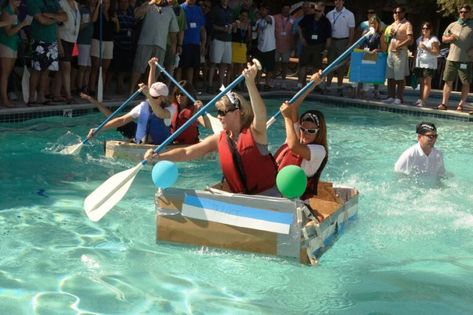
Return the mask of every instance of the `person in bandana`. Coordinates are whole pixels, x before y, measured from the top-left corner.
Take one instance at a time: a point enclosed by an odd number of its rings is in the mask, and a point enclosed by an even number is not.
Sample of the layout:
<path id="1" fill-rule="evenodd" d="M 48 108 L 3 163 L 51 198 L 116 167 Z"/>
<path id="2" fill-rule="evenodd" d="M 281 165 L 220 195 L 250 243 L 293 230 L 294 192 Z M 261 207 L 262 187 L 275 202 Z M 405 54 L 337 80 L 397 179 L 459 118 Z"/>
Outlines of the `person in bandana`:
<path id="1" fill-rule="evenodd" d="M 459 19 L 448 26 L 444 32 L 442 38 L 442 42 L 450 45 L 444 72 L 443 79 L 445 83 L 443 88 L 442 103 L 436 108 L 440 110 L 447 110 L 449 97 L 452 90 L 453 83 L 458 75 L 462 83 L 461 98 L 456 110 L 462 113 L 470 88 L 470 83 L 473 78 L 473 20 L 470 18 L 471 14 L 471 6 L 466 4 L 461 6 L 459 13 Z"/>
<path id="2" fill-rule="evenodd" d="M 256 86 L 257 66 L 249 64 L 242 74 L 245 78 L 246 87 L 250 98 L 250 103 L 242 96 L 234 92 L 229 92 L 216 103 L 218 118 L 222 124 L 223 129 L 220 133 L 209 136 L 200 142 L 183 148 L 179 148 L 157 154 L 151 149 L 146 152 L 144 158 L 150 162 L 158 157 L 162 160 L 177 161 L 188 161 L 200 158 L 211 152 L 218 152 L 223 175 L 222 188 L 228 191 L 236 193 L 270 195 L 272 196 L 279 195 L 275 186 L 277 170 L 274 160 L 268 149 L 268 139 L 266 127 L 267 116 L 265 104 Z"/>
<path id="3" fill-rule="evenodd" d="M 442 152 L 434 147 L 438 136 L 436 127 L 433 123 L 427 122 L 421 122 L 416 127 L 418 142 L 403 152 L 395 164 L 394 171 L 397 173 L 408 175 L 428 175 L 442 177 L 446 175 Z"/>

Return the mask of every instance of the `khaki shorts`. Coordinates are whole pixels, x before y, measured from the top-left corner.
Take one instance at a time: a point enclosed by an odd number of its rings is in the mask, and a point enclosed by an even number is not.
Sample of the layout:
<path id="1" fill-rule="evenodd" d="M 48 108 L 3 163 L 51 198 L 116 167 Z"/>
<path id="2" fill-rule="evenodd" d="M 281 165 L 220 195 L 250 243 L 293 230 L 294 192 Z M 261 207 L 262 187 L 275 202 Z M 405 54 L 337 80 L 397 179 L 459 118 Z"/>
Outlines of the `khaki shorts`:
<path id="1" fill-rule="evenodd" d="M 405 80 L 405 77 L 409 75 L 408 54 L 408 49 L 402 49 L 395 52 L 389 52 L 387 59 L 387 63 L 386 76 L 387 79 L 393 79 L 397 81 Z"/>
<path id="2" fill-rule="evenodd" d="M 16 59 L 17 57 L 17 51 L 5 45 L 1 44 L 0 45 L 0 58 L 5 58 Z"/>
<path id="3" fill-rule="evenodd" d="M 102 48 L 101 46 L 102 54 L 102 58 L 110 60 L 113 59 L 113 50 L 114 42 L 112 41 L 102 41 Z M 100 58 L 100 41 L 96 39 L 92 39 L 91 43 L 91 47 L 90 54 L 93 57 Z"/>
<path id="4" fill-rule="evenodd" d="M 472 73 L 473 69 L 473 62 L 456 62 L 447 60 L 446 63 L 443 76 L 443 80 L 448 82 L 449 81 L 454 81 L 458 75 L 462 83 L 462 84 L 466 83 L 471 82 L 473 77 Z"/>
<path id="5" fill-rule="evenodd" d="M 349 40 L 348 38 L 338 39 L 336 39 L 332 38 L 331 43 L 331 45 L 328 50 L 328 54 L 329 64 L 330 64 L 337 58 L 346 51 L 347 47 L 348 49 Z M 347 59 L 346 61 L 340 62 L 340 66 L 335 68 L 333 71 L 335 73 L 343 73 L 343 75 L 346 71 L 346 67 Z"/>

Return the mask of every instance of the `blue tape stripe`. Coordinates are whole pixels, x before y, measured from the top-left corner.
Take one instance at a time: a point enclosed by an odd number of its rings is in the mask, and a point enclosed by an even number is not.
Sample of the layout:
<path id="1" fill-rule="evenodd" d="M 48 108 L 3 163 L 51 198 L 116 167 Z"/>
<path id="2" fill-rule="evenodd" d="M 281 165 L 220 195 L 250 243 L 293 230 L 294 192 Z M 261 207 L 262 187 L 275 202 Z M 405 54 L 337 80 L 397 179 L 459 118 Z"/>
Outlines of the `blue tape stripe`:
<path id="1" fill-rule="evenodd" d="M 184 203 L 190 206 L 198 207 L 233 215 L 255 219 L 271 222 L 285 224 L 290 225 L 293 221 L 293 214 L 273 211 L 233 204 L 229 203 L 206 198 L 199 197 L 188 195 L 186 195 L 184 199 Z"/>

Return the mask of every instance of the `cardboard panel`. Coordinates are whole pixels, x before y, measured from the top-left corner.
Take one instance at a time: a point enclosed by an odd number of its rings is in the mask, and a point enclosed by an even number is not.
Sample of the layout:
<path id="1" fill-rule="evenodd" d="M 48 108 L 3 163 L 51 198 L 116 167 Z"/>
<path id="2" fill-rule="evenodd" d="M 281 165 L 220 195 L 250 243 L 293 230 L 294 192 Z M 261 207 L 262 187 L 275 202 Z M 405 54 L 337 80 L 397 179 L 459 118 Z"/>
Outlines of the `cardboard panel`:
<path id="1" fill-rule="evenodd" d="M 170 216 L 160 216 L 158 215 L 156 219 L 157 231 L 157 240 L 174 242 L 188 244 L 238 250 L 259 253 L 277 255 L 277 234 L 268 232 L 236 227 L 218 223 L 186 218 L 180 215 Z"/>

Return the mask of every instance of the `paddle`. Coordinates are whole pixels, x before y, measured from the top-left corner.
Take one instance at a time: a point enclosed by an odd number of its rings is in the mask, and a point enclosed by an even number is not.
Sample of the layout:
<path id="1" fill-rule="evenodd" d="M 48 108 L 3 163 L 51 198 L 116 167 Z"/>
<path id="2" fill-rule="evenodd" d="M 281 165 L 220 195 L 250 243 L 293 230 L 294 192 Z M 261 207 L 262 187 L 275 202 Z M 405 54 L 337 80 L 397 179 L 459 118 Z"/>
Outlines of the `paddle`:
<path id="1" fill-rule="evenodd" d="M 156 66 L 171 80 L 173 84 L 177 86 L 194 104 L 196 101 L 185 89 L 185 88 L 181 86 L 177 80 L 175 80 L 173 76 L 167 72 L 165 68 L 161 66 L 158 62 L 156 62 Z M 209 120 L 210 122 L 213 133 L 216 134 L 220 133 L 223 129 L 223 128 L 219 119 L 206 112 L 205 114 Z"/>
<path id="2" fill-rule="evenodd" d="M 121 172 L 114 175 L 108 179 L 87 196 L 84 202 L 84 208 L 86 213 L 90 220 L 94 221 L 98 221 L 112 209 L 124 196 L 128 190 L 137 174 L 148 161 L 143 160 L 132 168 Z M 244 78 L 243 74 L 238 77 L 223 90 L 214 97 L 210 102 L 203 106 L 187 121 L 177 130 L 167 138 L 164 142 L 154 149 L 155 154 L 164 150 L 167 145 L 171 143 L 176 138 L 200 116 L 203 115 L 206 110 L 212 106 L 225 95 L 241 82 Z M 253 64 L 254 62 L 260 71 L 261 69 L 261 65 L 258 60 L 253 59 Z"/>
<path id="3" fill-rule="evenodd" d="M 99 25 L 99 73 L 97 91 L 97 98 L 98 102 L 102 102 L 103 100 L 103 83 L 102 64 L 103 60 L 102 59 L 102 47 L 103 17 L 102 18 L 103 12 L 103 1 L 101 0 L 99 2 L 100 7 L 99 12 L 100 16 Z"/>
<path id="4" fill-rule="evenodd" d="M 374 28 L 370 28 L 370 30 L 359 39 L 352 45 L 343 53 L 336 58 L 333 62 L 322 71 L 321 78 L 326 76 L 333 70 L 338 67 L 340 62 L 350 55 L 353 50 L 359 46 L 362 42 L 366 40 L 368 36 L 374 34 L 375 32 Z M 292 104 L 297 101 L 298 98 L 314 85 L 314 81 L 311 81 L 308 83 L 289 100 L 289 104 Z M 276 119 L 282 112 L 279 111 L 275 114 L 267 121 L 266 126 L 267 129 L 274 123 Z"/>
<path id="5" fill-rule="evenodd" d="M 121 105 L 111 114 L 97 127 L 94 129 L 92 137 L 88 138 L 77 144 L 68 146 L 61 150 L 60 153 L 65 154 L 78 154 L 83 145 L 86 143 L 102 129 L 105 125 L 108 122 L 113 118 L 127 106 L 136 96 L 140 94 L 142 89 L 141 88 L 136 91 Z"/>

